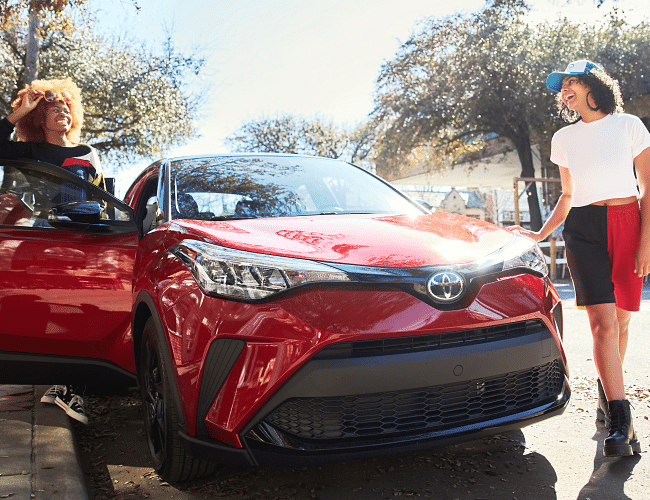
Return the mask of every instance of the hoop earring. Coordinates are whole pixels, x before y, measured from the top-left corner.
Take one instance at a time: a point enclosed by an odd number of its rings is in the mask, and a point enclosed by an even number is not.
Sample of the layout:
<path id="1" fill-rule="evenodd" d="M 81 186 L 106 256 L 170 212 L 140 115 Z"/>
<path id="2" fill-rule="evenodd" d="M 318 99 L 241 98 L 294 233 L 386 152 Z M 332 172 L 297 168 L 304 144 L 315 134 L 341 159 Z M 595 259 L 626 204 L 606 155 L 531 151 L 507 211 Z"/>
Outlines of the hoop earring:
<path id="1" fill-rule="evenodd" d="M 586 97 L 586 101 L 589 108 L 593 111 L 598 111 L 600 108 L 598 106 L 594 108 L 595 107 L 592 107 L 589 101 L 589 96 L 592 92 L 593 91 L 589 91 Z"/>

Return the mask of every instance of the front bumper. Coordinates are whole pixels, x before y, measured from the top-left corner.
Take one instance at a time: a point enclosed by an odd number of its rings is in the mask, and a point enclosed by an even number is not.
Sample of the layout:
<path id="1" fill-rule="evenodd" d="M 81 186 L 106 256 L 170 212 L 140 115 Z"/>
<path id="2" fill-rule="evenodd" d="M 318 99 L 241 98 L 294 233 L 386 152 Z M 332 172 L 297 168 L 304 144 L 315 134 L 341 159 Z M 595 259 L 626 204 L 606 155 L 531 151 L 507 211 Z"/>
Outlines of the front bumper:
<path id="1" fill-rule="evenodd" d="M 252 464 L 314 465 L 333 460 L 362 458 L 384 453 L 411 451 L 483 437 L 507 430 L 519 428 L 562 413 L 568 403 L 570 392 L 563 357 L 552 333 L 540 319 L 471 330 L 376 341 L 367 340 L 333 345 L 324 349 L 298 370 L 256 413 L 239 434 L 243 449 L 230 448 L 208 437 L 183 437 L 190 454 L 214 460 Z"/>

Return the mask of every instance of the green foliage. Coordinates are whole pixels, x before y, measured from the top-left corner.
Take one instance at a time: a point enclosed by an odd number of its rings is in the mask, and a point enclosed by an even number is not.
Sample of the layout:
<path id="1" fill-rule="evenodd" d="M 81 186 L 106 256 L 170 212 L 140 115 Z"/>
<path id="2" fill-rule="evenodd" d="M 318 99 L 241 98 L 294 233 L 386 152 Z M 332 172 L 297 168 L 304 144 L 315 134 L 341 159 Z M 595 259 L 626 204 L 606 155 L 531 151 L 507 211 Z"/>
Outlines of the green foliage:
<path id="1" fill-rule="evenodd" d="M 233 150 L 241 152 L 274 152 L 312 155 L 333 158 L 338 158 L 352 162 L 362 162 L 368 158 L 374 141 L 374 131 L 369 125 L 365 124 L 351 130 L 337 127 L 318 118 L 310 119 L 288 115 L 283 115 L 273 118 L 265 117 L 246 123 L 227 140 Z"/>
<path id="2" fill-rule="evenodd" d="M 527 129 L 529 116 L 540 121 L 548 120 L 551 112 L 552 98 L 541 91 L 543 73 L 537 60 L 536 48 L 524 42 L 534 36 L 533 30 L 522 21 L 527 9 L 519 2 L 494 2 L 492 6 L 473 16 L 458 15 L 442 19 L 432 18 L 426 20 L 423 29 L 414 35 L 401 47 L 395 59 L 385 64 L 379 78 L 374 119 L 384 124 L 385 129 L 378 161 L 389 168 L 397 164 L 416 147 L 432 144 L 442 149 L 451 146 L 458 148 L 464 143 L 472 144 L 497 135 L 513 139 Z"/>
<path id="3" fill-rule="evenodd" d="M 204 61 L 195 55 L 183 56 L 174 49 L 171 39 L 156 53 L 130 40 L 117 38 L 109 41 L 94 33 L 91 25 L 63 31 L 46 22 L 41 34 L 43 39 L 40 51 L 39 79 L 63 78 L 71 77 L 82 90 L 85 117 L 81 140 L 99 149 L 102 158 L 116 163 L 113 167 L 119 170 L 120 162 L 142 158 L 158 158 L 169 149 L 182 144 L 195 135 L 193 119 L 197 112 L 196 101 L 188 89 L 188 81 L 201 70 Z M 23 77 L 23 62 L 26 32 L 19 26 L 0 32 L 0 62 L 4 69 L 0 76 L 0 111 L 5 117 L 10 111 L 10 103 L 15 97 Z"/>

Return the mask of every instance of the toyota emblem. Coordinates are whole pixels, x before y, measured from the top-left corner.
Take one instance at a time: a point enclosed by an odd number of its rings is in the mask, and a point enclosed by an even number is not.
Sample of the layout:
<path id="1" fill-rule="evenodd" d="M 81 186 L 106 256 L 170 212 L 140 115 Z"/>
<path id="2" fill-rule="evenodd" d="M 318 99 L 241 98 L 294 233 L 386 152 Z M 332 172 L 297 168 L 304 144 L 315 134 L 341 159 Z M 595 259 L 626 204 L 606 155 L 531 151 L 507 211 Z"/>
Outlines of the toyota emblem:
<path id="1" fill-rule="evenodd" d="M 430 277 L 427 283 L 427 288 L 429 293 L 433 299 L 439 302 L 452 302 L 460 298 L 463 294 L 465 290 L 464 279 L 460 274 L 452 271 L 442 271 L 436 273 Z"/>

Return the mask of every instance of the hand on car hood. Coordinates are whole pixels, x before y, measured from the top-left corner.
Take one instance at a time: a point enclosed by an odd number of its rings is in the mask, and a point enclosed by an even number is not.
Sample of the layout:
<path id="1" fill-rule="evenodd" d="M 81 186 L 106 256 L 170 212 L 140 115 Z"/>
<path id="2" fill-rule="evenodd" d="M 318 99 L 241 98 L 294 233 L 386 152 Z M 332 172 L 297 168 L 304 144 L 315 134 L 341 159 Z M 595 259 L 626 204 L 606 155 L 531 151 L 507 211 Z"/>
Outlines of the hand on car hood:
<path id="1" fill-rule="evenodd" d="M 200 221 L 176 221 L 187 230 L 214 243 L 247 251 L 328 262 L 385 267 L 410 267 L 471 262 L 498 250 L 515 238 L 512 234 L 494 225 L 471 218 L 441 212 L 417 217 L 376 215 L 334 215 L 257 219 L 212 222 Z"/>

